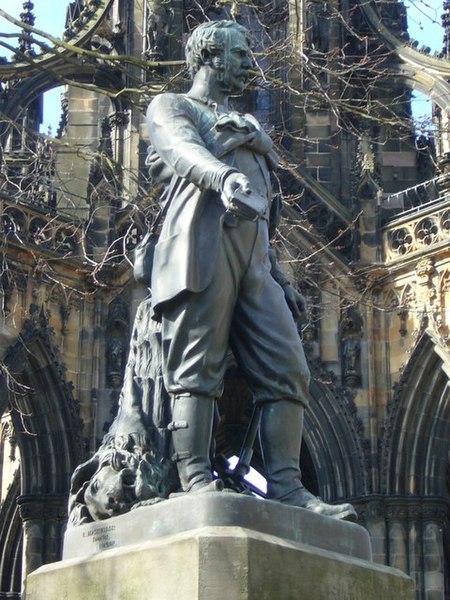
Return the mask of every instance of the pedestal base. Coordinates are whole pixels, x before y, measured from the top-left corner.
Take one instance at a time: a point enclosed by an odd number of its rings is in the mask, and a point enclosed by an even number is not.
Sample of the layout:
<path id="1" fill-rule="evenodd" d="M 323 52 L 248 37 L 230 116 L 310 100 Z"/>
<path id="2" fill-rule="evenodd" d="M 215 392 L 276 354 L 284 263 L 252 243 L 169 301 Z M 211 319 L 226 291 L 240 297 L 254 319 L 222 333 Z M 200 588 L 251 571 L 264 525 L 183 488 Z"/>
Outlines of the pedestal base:
<path id="1" fill-rule="evenodd" d="M 207 527 L 240 527 L 346 555 L 371 561 L 372 557 L 371 546 L 368 532 L 363 528 L 353 523 L 323 517 L 307 510 L 289 506 L 276 502 L 233 493 L 203 493 L 183 496 L 149 506 L 139 508 L 121 516 L 76 527 L 70 529 L 65 533 L 63 559 L 92 556 L 105 550 L 138 544 L 184 532 L 191 531 Z"/>
<path id="2" fill-rule="evenodd" d="M 186 499 L 180 504 L 187 512 L 187 521 L 205 518 L 188 509 L 213 507 L 215 512 L 221 503 L 229 508 L 254 508 L 251 523 L 252 527 L 225 525 L 205 525 L 141 542 L 94 553 L 90 556 L 67 558 L 61 562 L 42 567 L 27 577 L 26 600 L 381 600 L 414 600 L 413 581 L 398 570 L 374 564 L 367 560 L 366 531 L 357 525 L 338 522 L 305 511 L 250 499 L 218 498 L 221 494 L 211 494 L 215 498 Z M 290 516 L 302 522 L 301 532 L 293 530 L 288 539 L 255 528 L 259 522 L 261 529 L 277 529 L 277 522 L 283 531 L 285 518 Z M 342 551 L 336 551 L 307 543 L 310 537 L 318 544 L 328 529 L 330 536 L 326 545 L 333 547 L 333 536 L 340 533 L 335 545 Z M 88 538 L 94 535 L 91 525 L 75 530 L 77 536 L 91 532 Z M 162 514 L 148 507 L 139 517 Z M 129 515 L 124 515 L 113 530 L 117 533 Z M 116 522 L 112 520 L 94 525 L 99 530 Z M 75 546 L 73 537 L 69 545 L 72 556 Z M 230 519 L 218 513 L 217 520 Z M 235 521 L 243 518 L 234 511 Z M 162 511 L 170 510 L 170 500 Z M 265 520 L 263 515 L 271 515 L 271 520 Z M 160 531 L 163 523 L 154 525 Z"/>

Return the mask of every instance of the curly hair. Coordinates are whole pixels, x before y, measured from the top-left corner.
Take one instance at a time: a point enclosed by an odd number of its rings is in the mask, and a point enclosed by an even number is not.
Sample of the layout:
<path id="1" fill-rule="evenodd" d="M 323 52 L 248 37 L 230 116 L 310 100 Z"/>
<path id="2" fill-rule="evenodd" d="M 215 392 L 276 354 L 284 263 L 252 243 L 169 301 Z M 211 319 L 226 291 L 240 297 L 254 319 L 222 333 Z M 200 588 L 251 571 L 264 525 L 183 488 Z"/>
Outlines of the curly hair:
<path id="1" fill-rule="evenodd" d="M 185 50 L 187 64 L 191 79 L 204 63 L 204 59 L 202 53 L 205 49 L 211 52 L 216 52 L 224 48 L 225 31 L 233 28 L 243 34 L 249 45 L 251 44 L 250 33 L 245 27 L 231 20 L 223 20 L 219 21 L 209 21 L 198 26 L 192 33 L 187 42 Z"/>

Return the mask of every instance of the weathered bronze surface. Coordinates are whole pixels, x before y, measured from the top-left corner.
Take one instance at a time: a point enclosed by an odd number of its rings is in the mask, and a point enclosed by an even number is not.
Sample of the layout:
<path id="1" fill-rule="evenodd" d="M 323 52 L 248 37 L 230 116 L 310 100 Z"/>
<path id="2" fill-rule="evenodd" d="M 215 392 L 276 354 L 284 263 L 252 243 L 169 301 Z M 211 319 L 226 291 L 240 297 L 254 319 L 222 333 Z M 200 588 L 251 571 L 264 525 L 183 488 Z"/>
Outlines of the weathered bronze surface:
<path id="1" fill-rule="evenodd" d="M 128 511 L 132 506 L 155 502 L 178 490 L 184 493 L 221 492 L 225 484 L 213 476 L 211 461 L 216 400 L 222 395 L 228 348 L 230 348 L 251 390 L 260 421 L 259 435 L 267 480 L 267 498 L 337 518 L 354 518 L 352 505 L 331 506 L 314 497 L 302 486 L 299 461 L 304 409 L 308 403 L 309 372 L 295 322 L 304 307 L 302 299 L 279 268 L 269 241 L 269 230 L 278 217 L 280 207 L 272 198 L 270 173 L 277 165 L 277 157 L 272 140 L 253 116 L 231 111 L 228 98 L 242 93 L 248 80 L 252 63 L 247 30 L 231 21 L 217 21 L 198 26 L 187 43 L 186 56 L 193 82 L 188 94 L 162 93 L 151 102 L 147 116 L 151 144 L 147 160 L 153 180 L 165 188 L 160 201 L 166 217 L 153 255 L 151 300 L 142 304 L 136 323 L 119 413 L 95 458 L 76 469 L 72 482 L 71 523 L 107 518 Z"/>

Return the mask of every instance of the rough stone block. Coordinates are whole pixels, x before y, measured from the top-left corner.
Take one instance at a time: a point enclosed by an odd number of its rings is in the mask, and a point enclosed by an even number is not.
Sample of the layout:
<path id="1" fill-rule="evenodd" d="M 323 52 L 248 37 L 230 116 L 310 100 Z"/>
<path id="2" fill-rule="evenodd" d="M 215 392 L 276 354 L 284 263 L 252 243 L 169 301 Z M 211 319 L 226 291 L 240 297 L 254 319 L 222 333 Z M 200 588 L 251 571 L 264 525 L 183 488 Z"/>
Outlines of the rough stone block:
<path id="1" fill-rule="evenodd" d="M 232 493 L 205 493 L 194 495 L 186 495 L 153 505 L 139 508 L 116 518 L 71 528 L 65 534 L 63 559 L 68 559 L 92 555 L 105 550 L 157 539 L 167 536 L 211 526 L 220 527 L 240 527 L 343 554 L 367 560 L 372 559 L 369 535 L 365 529 L 353 523 L 323 517 L 304 509 L 284 505 L 280 503 Z"/>
<path id="2" fill-rule="evenodd" d="M 151 506 L 139 508 L 119 517 L 74 528 L 66 532 L 64 561 L 44 566 L 28 576 L 26 584 L 26 600 L 379 600 L 413 600 L 413 584 L 411 579 L 397 570 L 372 563 L 369 533 L 358 525 L 323 517 L 306 510 L 235 494 L 207 493 L 176 498 Z"/>
<path id="3" fill-rule="evenodd" d="M 191 532 L 186 532 L 139 545 L 109 550 L 90 558 L 68 560 L 42 567 L 27 578 L 26 600 L 282 600 L 399 600 L 414 600 L 413 583 L 407 576 L 396 570 L 351 557 L 237 527 L 209 527 Z"/>

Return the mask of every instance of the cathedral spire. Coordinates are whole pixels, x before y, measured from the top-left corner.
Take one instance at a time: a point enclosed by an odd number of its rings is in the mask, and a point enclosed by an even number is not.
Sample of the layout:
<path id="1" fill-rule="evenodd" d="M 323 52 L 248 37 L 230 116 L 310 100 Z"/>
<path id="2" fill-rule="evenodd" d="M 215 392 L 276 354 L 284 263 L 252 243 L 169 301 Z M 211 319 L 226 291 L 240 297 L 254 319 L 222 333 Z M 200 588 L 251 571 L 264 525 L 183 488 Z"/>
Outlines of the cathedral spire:
<path id="1" fill-rule="evenodd" d="M 34 2 L 28 0 L 23 3 L 23 12 L 20 13 L 20 18 L 23 23 L 27 25 L 34 26 L 35 20 L 35 15 L 33 14 Z M 30 32 L 24 29 L 22 33 L 19 38 L 19 51 L 24 54 L 29 55 L 35 54 L 32 48 L 32 43 L 30 39 Z"/>
<path id="2" fill-rule="evenodd" d="M 443 28 L 444 28 L 443 47 L 442 54 L 444 59 L 448 60 L 450 56 L 450 0 L 445 0 L 443 3 L 443 8 L 445 12 L 441 16 Z"/>

